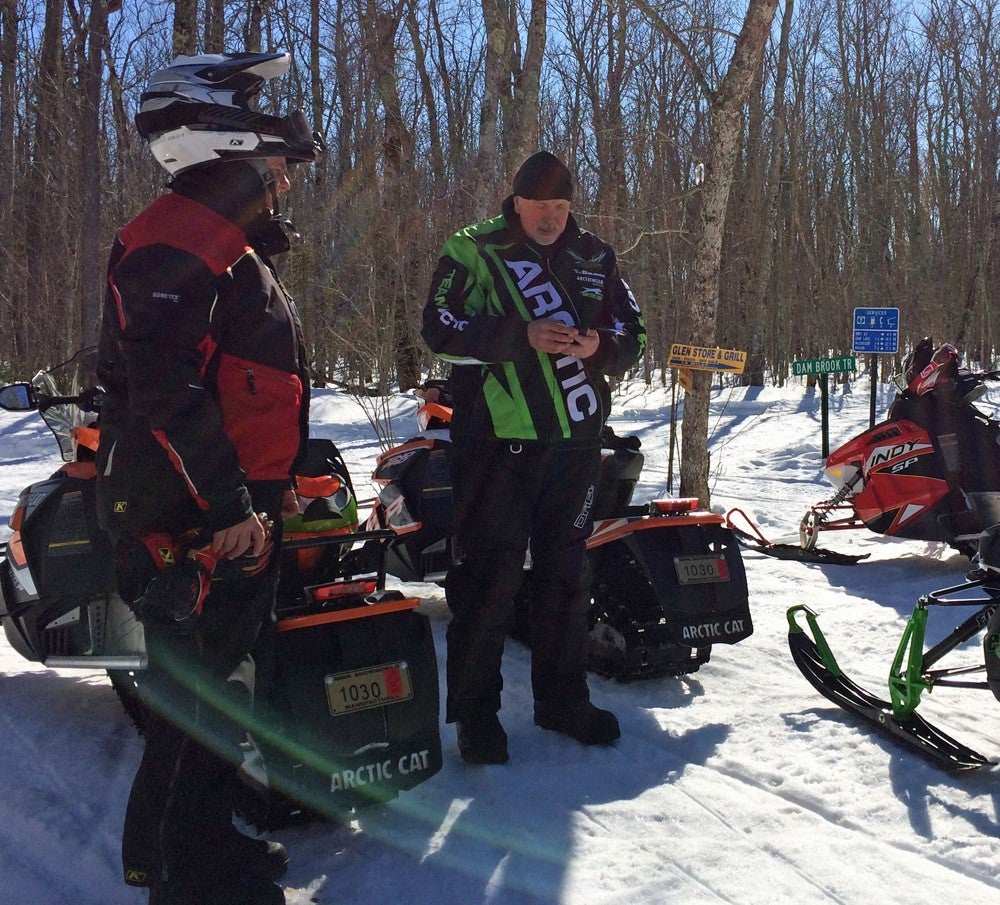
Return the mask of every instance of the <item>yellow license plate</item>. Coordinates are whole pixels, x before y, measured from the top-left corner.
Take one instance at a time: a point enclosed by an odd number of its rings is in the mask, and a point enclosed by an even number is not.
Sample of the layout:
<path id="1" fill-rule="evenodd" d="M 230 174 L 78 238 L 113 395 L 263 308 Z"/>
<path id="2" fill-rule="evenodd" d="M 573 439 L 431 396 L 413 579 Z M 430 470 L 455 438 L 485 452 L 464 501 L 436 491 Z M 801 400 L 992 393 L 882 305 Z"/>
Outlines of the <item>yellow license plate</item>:
<path id="1" fill-rule="evenodd" d="M 412 683 L 407 662 L 403 661 L 326 676 L 324 680 L 330 713 L 335 716 L 347 714 L 367 709 L 389 705 L 412 699 L 413 695 Z"/>

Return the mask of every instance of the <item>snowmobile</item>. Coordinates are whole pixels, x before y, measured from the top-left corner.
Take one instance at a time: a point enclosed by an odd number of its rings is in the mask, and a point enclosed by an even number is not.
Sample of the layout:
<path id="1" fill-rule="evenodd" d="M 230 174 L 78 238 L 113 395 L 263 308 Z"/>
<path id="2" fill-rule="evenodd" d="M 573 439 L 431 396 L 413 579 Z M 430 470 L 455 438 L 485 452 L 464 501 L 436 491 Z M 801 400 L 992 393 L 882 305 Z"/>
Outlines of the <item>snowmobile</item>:
<path id="1" fill-rule="evenodd" d="M 959 352 L 949 343 L 935 349 L 932 339 L 923 339 L 906 359 L 903 373 L 894 378 L 898 391 L 885 420 L 830 453 L 825 463 L 826 476 L 837 490 L 831 498 L 812 506 L 801 519 L 799 535 L 802 549 L 814 549 L 820 532 L 864 528 L 888 536 L 947 543 L 966 556 L 973 556 L 980 532 L 1000 521 L 1000 422 L 979 411 L 972 403 L 986 390 L 986 381 L 1000 379 L 1000 371 L 972 372 L 959 366 Z"/>
<path id="2" fill-rule="evenodd" d="M 789 628 L 788 641 L 794 662 L 813 687 L 828 699 L 900 745 L 916 753 L 937 766 L 952 772 L 973 770 L 996 763 L 926 720 L 917 710 L 923 694 L 943 687 L 988 690 L 1000 701 L 1000 524 L 982 533 L 967 581 L 920 596 L 907 622 L 889 671 L 887 699 L 853 681 L 839 664 L 819 626 L 817 614 L 802 604 L 787 610 Z M 971 607 L 974 611 L 941 640 L 925 649 L 929 616 L 939 608 Z M 943 658 L 982 632 L 982 662 L 940 667 Z"/>
<path id="3" fill-rule="evenodd" d="M 276 605 L 273 678 L 267 685 L 265 729 L 249 731 L 239 804 L 246 818 L 264 829 L 315 815 L 340 816 L 366 804 L 387 800 L 433 776 L 442 766 L 437 663 L 429 619 L 416 610 L 419 600 L 385 588 L 384 552 L 393 532 L 359 532 L 354 489 L 344 462 L 332 440 L 312 440 L 297 482 L 300 516 L 286 521 L 282 539 L 282 574 Z M 135 676 L 148 666 L 142 624 L 116 591 L 111 545 L 96 521 L 95 464 L 103 390 L 93 382 L 94 350 L 85 350 L 64 364 L 40 373 L 32 381 L 0 387 L 0 407 L 10 411 L 38 411 L 54 434 L 65 462 L 52 476 L 23 489 L 9 522 L 12 533 L 0 553 L 0 622 L 10 646 L 25 658 L 55 668 L 105 669 L 128 714 L 141 731 L 144 713 Z"/>
<path id="4" fill-rule="evenodd" d="M 595 525 L 587 546 L 593 576 L 589 666 L 593 671 L 625 682 L 655 676 L 682 676 L 696 671 L 709 660 L 713 644 L 735 644 L 753 634 L 747 586 L 739 544 L 721 515 L 697 509 L 697 499 L 654 500 L 637 506 L 630 502 L 644 462 L 638 437 L 621 437 L 605 429 L 600 477 L 594 504 Z M 373 477 L 379 493 L 366 525 L 369 530 L 391 529 L 398 536 L 388 543 L 386 570 L 404 581 L 442 582 L 454 559 L 450 532 L 452 493 L 449 465 L 451 406 L 446 381 L 430 381 L 417 391 L 419 432 L 406 442 L 379 455 Z M 511 635 L 529 644 L 528 593 L 531 575 L 529 556 L 520 594 L 515 601 Z"/>

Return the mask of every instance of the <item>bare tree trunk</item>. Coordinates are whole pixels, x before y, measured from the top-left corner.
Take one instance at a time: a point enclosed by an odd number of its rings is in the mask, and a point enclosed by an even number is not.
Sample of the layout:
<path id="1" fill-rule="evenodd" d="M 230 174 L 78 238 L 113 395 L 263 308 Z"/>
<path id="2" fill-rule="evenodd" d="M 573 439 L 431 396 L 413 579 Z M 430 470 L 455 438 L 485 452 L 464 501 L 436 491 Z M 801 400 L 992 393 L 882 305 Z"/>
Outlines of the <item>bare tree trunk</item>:
<path id="1" fill-rule="evenodd" d="M 627 160 L 626 137 L 632 129 L 625 129 L 623 103 L 627 76 L 635 64 L 636 54 L 630 50 L 626 25 L 628 8 L 624 0 L 588 0 L 582 7 L 578 0 L 562 0 L 562 11 L 573 24 L 567 35 L 567 45 L 575 63 L 578 81 L 574 86 L 580 102 L 568 106 L 566 117 L 575 123 L 568 131 L 585 129 L 585 118 L 590 120 L 596 157 L 597 186 L 593 206 L 593 228 L 612 244 L 617 242 L 621 218 L 628 194 L 625 165 Z M 592 156 L 590 150 L 579 149 L 580 158 Z"/>
<path id="2" fill-rule="evenodd" d="M 324 128 L 325 100 L 324 96 L 320 54 L 321 45 L 319 0 L 310 0 L 309 62 L 310 72 L 310 89 L 312 109 L 312 120 L 313 128 L 322 132 Z M 316 166 L 313 170 L 313 176 L 318 186 L 323 181 L 322 170 Z"/>
<path id="3" fill-rule="evenodd" d="M 789 37 L 795 0 L 785 0 L 779 43 L 778 61 L 776 66 L 770 157 L 765 186 L 765 203 L 756 239 L 750 252 L 755 262 L 747 289 L 750 319 L 748 358 L 748 372 L 744 377 L 744 384 L 754 386 L 763 386 L 766 354 L 765 335 L 772 312 L 767 303 L 776 245 L 779 191 L 785 140 L 785 91 L 787 78 Z"/>
<path id="4" fill-rule="evenodd" d="M 742 133 L 743 112 L 762 59 L 778 0 L 751 0 L 727 70 L 717 89 L 712 90 L 703 74 L 696 74 L 709 96 L 710 122 L 704 185 L 702 189 L 701 230 L 697 242 L 692 274 L 691 309 L 691 343 L 700 346 L 715 346 L 722 245 L 729 194 Z M 681 495 L 698 497 L 704 507 L 710 504 L 709 484 L 708 423 L 711 373 L 695 370 L 691 389 L 686 395 L 683 420 L 681 483 Z M 637 4 L 667 39 L 679 49 L 692 66 L 694 58 L 675 33 L 644 0 L 637 0 Z"/>
<path id="5" fill-rule="evenodd" d="M 497 164 L 499 141 L 499 117 L 501 102 L 508 90 L 509 65 L 511 49 L 515 42 L 513 32 L 516 25 L 506 0 L 481 0 L 486 36 L 485 64 L 483 84 L 483 96 L 480 111 L 477 161 L 473 171 L 466 174 L 474 204 L 475 218 L 485 217 L 495 204 L 498 184 Z"/>
<path id="6" fill-rule="evenodd" d="M 270 6 L 271 0 L 252 0 L 248 5 L 244 37 L 246 52 L 262 53 L 262 26 L 264 15 Z"/>
<path id="7" fill-rule="evenodd" d="M 204 27 L 204 52 L 209 53 L 220 53 L 224 52 L 225 0 L 205 0 Z"/>
<path id="8" fill-rule="evenodd" d="M 350 48 L 351 42 L 345 23 L 348 13 L 344 10 L 343 0 L 338 0 L 337 5 L 333 39 L 334 79 L 336 96 L 333 100 L 334 107 L 339 105 L 341 111 L 339 137 L 330 154 L 335 160 L 335 179 L 338 192 L 347 192 L 345 184 L 352 170 L 353 163 L 350 143 L 348 136 L 355 127 L 357 109 L 360 99 L 352 90 L 352 78 L 350 58 Z"/>
<path id="9" fill-rule="evenodd" d="M 508 172 L 513 173 L 522 162 L 539 148 L 540 131 L 539 114 L 539 100 L 542 64 L 546 45 L 547 19 L 547 9 L 546 0 L 531 0 L 531 8 L 524 59 L 519 60 L 514 49 L 518 44 L 513 41 L 510 63 L 513 74 L 512 94 L 506 106 L 504 130 Z"/>
<path id="10" fill-rule="evenodd" d="M 426 63 L 426 53 L 417 17 L 416 4 L 409 4 L 406 16 L 407 28 L 414 51 L 415 61 L 428 120 L 428 128 L 429 156 L 432 176 L 435 186 L 444 182 L 444 161 L 437 104 L 434 94 L 434 89 Z"/>
<path id="11" fill-rule="evenodd" d="M 19 24 L 17 12 L 17 0 L 0 0 L 0 215 L 8 222 L 13 195 L 13 175 L 15 171 L 15 144 L 17 47 Z M 0 269 L 4 264 L 0 260 Z"/>
<path id="12" fill-rule="evenodd" d="M 100 243 L 101 231 L 101 195 L 103 159 L 100 137 L 100 112 L 103 71 L 103 52 L 108 36 L 108 12 L 106 0 L 92 0 L 87 38 L 87 52 L 80 68 L 81 101 L 80 114 L 81 150 L 79 160 L 79 185 L 82 189 L 79 243 L 80 266 L 79 336 L 81 345 L 88 345 L 96 341 L 101 308 L 102 256 Z"/>
<path id="13" fill-rule="evenodd" d="M 384 168 L 383 199 L 389 216 L 382 220 L 376 245 L 386 251 L 388 259 L 385 263 L 386 294 L 391 306 L 390 316 L 395 340 L 395 367 L 399 387 L 404 390 L 419 385 L 421 355 L 407 309 L 407 277 L 411 270 L 410 261 L 413 251 L 408 239 L 406 199 L 412 184 L 413 166 L 413 137 L 403 120 L 401 100 L 396 79 L 396 35 L 407 0 L 394 0 L 385 9 L 379 4 L 385 0 L 370 0 L 363 25 L 369 32 L 368 41 L 378 95 L 382 103 L 385 118 L 382 153 Z"/>
<path id="14" fill-rule="evenodd" d="M 429 0 L 429 12 L 435 45 L 435 59 L 440 90 L 443 98 L 448 142 L 448 161 L 452 175 L 467 155 L 467 139 L 469 126 L 458 113 L 459 101 L 458 95 L 460 90 L 455 83 L 445 48 L 445 30 L 442 26 L 437 0 Z"/>
<path id="15" fill-rule="evenodd" d="M 174 7 L 174 13 L 172 47 L 174 55 L 192 55 L 196 53 L 198 32 L 197 23 L 197 0 L 175 0 Z"/>
<path id="16" fill-rule="evenodd" d="M 66 81 L 66 64 L 62 41 L 62 23 L 65 10 L 63 0 L 47 0 L 38 69 L 33 87 L 34 124 L 24 219 L 26 254 L 34 256 L 49 255 L 57 261 L 66 251 L 66 231 L 69 225 L 61 221 L 55 206 L 65 198 L 65 143 L 59 130 L 66 128 L 64 89 Z M 13 300 L 15 318 L 13 326 L 15 353 L 35 367 L 42 354 L 42 337 L 49 333 L 54 304 L 65 304 L 71 272 L 43 268 L 38 273 L 31 302 L 24 295 Z M 72 343 L 72 337 L 66 337 L 67 345 Z"/>
<path id="17" fill-rule="evenodd" d="M 0 222 L 10 224 L 14 222 L 14 182 L 17 165 L 15 138 L 17 43 L 18 31 L 17 0 L 0 0 Z M 0 244 L 0 323 L 5 324 L 13 339 L 17 338 L 17 314 L 14 305 L 10 274 L 15 258 L 13 244 L 9 239 L 13 230 L 7 228 L 8 239 Z M 0 354 L 11 357 L 12 348 L 5 343 L 0 349 Z"/>
<path id="18" fill-rule="evenodd" d="M 16 76 L 18 29 L 17 0 L 0 0 L 0 215 L 6 220 L 9 215 L 12 196 L 12 183 L 15 161 L 14 129 L 16 114 Z"/>

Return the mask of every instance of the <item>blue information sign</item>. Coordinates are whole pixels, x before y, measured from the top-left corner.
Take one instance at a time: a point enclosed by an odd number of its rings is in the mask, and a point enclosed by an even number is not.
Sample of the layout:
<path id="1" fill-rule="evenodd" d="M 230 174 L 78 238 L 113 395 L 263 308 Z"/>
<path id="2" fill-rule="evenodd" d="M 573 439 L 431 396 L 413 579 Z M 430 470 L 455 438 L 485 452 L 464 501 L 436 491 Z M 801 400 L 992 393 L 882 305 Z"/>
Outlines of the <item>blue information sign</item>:
<path id="1" fill-rule="evenodd" d="M 852 352 L 861 353 L 892 354 L 898 352 L 899 324 L 899 308 L 854 308 Z"/>

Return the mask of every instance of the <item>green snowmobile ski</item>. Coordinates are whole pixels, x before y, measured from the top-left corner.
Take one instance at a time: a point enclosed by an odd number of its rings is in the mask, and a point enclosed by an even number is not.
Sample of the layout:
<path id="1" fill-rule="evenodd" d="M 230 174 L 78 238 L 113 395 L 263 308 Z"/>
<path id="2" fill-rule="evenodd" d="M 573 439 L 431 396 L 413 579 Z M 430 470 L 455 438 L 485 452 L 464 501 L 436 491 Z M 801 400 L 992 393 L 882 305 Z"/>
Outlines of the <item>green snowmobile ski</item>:
<path id="1" fill-rule="evenodd" d="M 941 686 L 991 690 L 1000 700 L 1000 572 L 991 568 L 979 568 L 968 574 L 966 582 L 920 596 L 905 628 L 888 676 L 889 700 L 883 699 L 850 679 L 841 669 L 818 623 L 817 614 L 802 604 L 787 610 L 789 648 L 799 670 L 822 695 L 898 743 L 948 771 L 971 770 L 996 763 L 932 725 L 916 712 L 923 694 Z M 978 608 L 941 641 L 924 651 L 928 611 L 930 607 L 974 606 Z M 944 656 L 985 629 L 983 664 L 934 668 Z M 985 672 L 985 680 L 968 677 Z M 798 620 L 803 613 L 808 633 Z"/>

